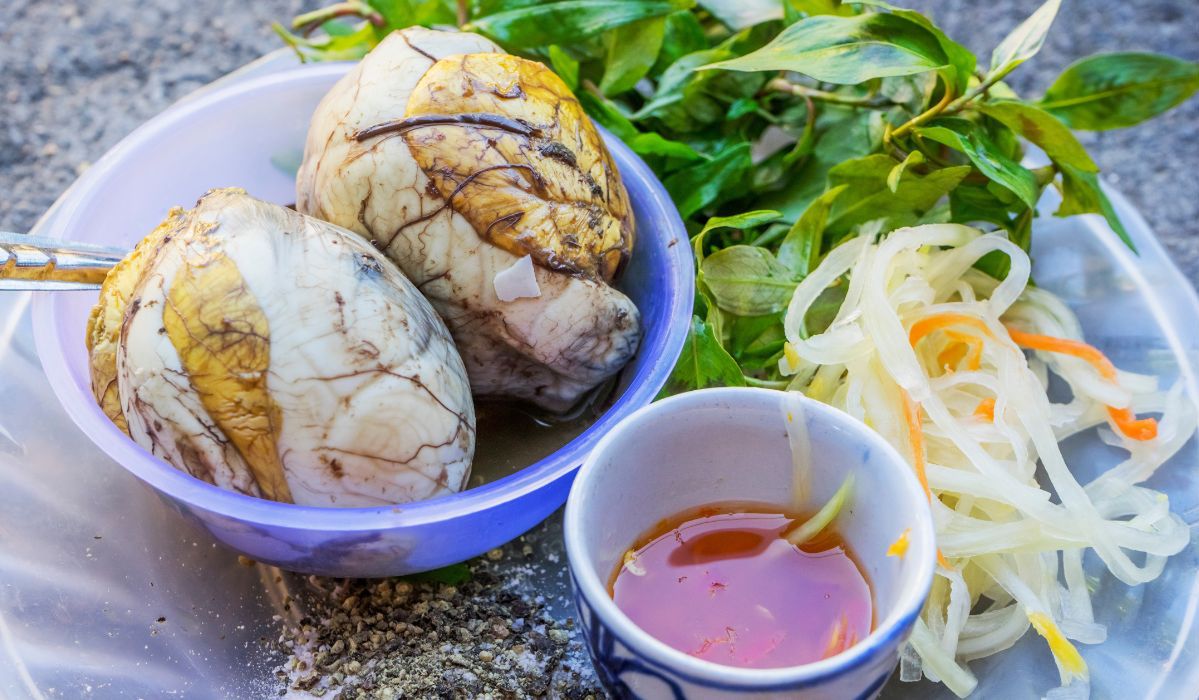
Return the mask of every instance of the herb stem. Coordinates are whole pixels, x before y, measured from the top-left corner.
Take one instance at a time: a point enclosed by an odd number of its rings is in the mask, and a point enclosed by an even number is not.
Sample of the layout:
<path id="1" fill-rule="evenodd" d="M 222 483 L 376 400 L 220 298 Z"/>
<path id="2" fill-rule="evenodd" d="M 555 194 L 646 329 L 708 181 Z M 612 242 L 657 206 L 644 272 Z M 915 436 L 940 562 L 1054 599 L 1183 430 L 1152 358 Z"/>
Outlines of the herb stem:
<path id="1" fill-rule="evenodd" d="M 782 78 L 775 78 L 767 83 L 766 89 L 809 98 L 830 103 L 852 106 L 881 107 L 892 104 L 891 100 L 879 96 L 873 92 L 862 96 L 854 96 L 825 91 L 792 83 Z"/>
<path id="2" fill-rule="evenodd" d="M 329 20 L 341 17 L 352 16 L 364 18 L 374 26 L 380 26 L 384 25 L 384 19 L 367 4 L 358 0 L 351 0 L 347 2 L 340 2 L 318 10 L 296 16 L 292 23 L 292 28 L 296 30 L 303 30 L 305 35 L 309 34 L 317 27 Z"/>
<path id="3" fill-rule="evenodd" d="M 888 143 L 893 139 L 901 137 L 909 131 L 921 125 L 934 118 L 943 112 L 951 105 L 952 93 L 947 86 L 943 97 L 938 103 L 926 111 L 916 116 L 893 130 L 885 132 L 883 141 Z"/>
<path id="4" fill-rule="evenodd" d="M 460 29 L 465 25 L 466 25 L 469 19 L 469 12 L 467 0 L 457 0 L 456 6 L 457 14 L 457 24 Z"/>
<path id="5" fill-rule="evenodd" d="M 743 375 L 744 380 L 747 386 L 780 390 L 785 390 L 791 380 L 765 380 Z"/>

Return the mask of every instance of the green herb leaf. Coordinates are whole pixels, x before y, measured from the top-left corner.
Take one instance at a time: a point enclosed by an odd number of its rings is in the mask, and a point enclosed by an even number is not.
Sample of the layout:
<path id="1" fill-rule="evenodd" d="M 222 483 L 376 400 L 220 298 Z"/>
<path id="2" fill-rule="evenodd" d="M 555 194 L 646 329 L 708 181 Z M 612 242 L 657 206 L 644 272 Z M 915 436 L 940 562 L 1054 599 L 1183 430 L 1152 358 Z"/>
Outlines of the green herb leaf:
<path id="1" fill-rule="evenodd" d="M 784 16 L 789 25 L 805 16 L 827 15 L 850 16 L 857 14 L 853 6 L 840 0 L 783 0 Z"/>
<path id="2" fill-rule="evenodd" d="M 738 98 L 738 99 L 731 104 L 727 113 L 727 119 L 731 121 L 747 115 L 755 113 L 760 107 L 759 103 L 754 99 L 749 97 Z"/>
<path id="3" fill-rule="evenodd" d="M 789 26 L 763 48 L 744 56 L 711 64 L 707 68 L 737 71 L 768 71 L 787 70 L 805 74 L 823 82 L 842 84 L 857 84 L 876 78 L 911 74 L 939 69 L 950 63 L 936 38 L 925 26 L 894 14 L 871 13 L 854 17 L 820 16 L 810 17 Z"/>
<path id="4" fill-rule="evenodd" d="M 756 25 L 760 23 L 783 18 L 783 10 L 782 3 L 777 0 L 697 0 L 697 4 L 712 14 L 715 18 L 728 27 L 735 31 Z"/>
<path id="5" fill-rule="evenodd" d="M 1054 215 L 1062 217 L 1078 214 L 1097 213 L 1102 215 L 1113 230 L 1127 246 L 1135 252 L 1136 248 L 1106 195 L 1103 191 L 1097 174 L 1080 170 L 1067 165 L 1061 165 L 1063 202 Z"/>
<path id="6" fill-rule="evenodd" d="M 642 156 L 659 156 L 687 161 L 697 161 L 705 158 L 686 143 L 666 139 L 656 132 L 639 133 L 627 143 L 633 151 Z"/>
<path id="7" fill-rule="evenodd" d="M 887 177 L 887 187 L 894 193 L 898 192 L 898 188 L 902 177 L 904 173 L 909 166 L 918 165 L 926 160 L 923 155 L 919 150 L 914 150 L 907 155 L 901 162 L 893 167 Z"/>
<path id="8" fill-rule="evenodd" d="M 631 89 L 639 81 L 646 76 L 656 61 L 664 39 L 665 17 L 655 17 L 625 25 L 612 30 L 607 36 L 607 56 L 604 74 L 599 89 L 606 95 L 615 95 Z"/>
<path id="9" fill-rule="evenodd" d="M 721 198 L 729 199 L 737 193 L 739 185 L 752 165 L 750 143 L 738 143 L 725 149 L 710 160 L 696 164 L 678 172 L 666 179 L 663 184 L 674 200 L 684 219 Z"/>
<path id="10" fill-rule="evenodd" d="M 475 20 L 463 28 L 468 31 L 476 31 L 491 37 L 509 49 L 534 47 L 553 43 L 569 44 L 639 20 L 662 16 L 693 6 L 693 0 L 564 0 L 557 2 L 546 2 L 488 15 Z"/>
<path id="11" fill-rule="evenodd" d="M 722 346 L 714 334 L 711 326 L 697 316 L 693 316 L 690 329 L 679 358 L 659 398 L 691 390 L 715 386 L 745 386 L 744 377 L 737 363 Z"/>
<path id="12" fill-rule="evenodd" d="M 480 17 L 506 11 L 527 7 L 534 6 L 546 0 L 470 0 L 470 15 L 473 17 Z"/>
<path id="13" fill-rule="evenodd" d="M 776 220 L 781 216 L 779 212 L 771 210 L 755 210 L 737 215 L 729 216 L 716 216 L 708 219 L 700 233 L 693 237 L 692 242 L 697 265 L 701 265 L 705 256 L 705 237 L 712 231 L 724 228 L 730 228 L 740 230 L 751 229 Z"/>
<path id="14" fill-rule="evenodd" d="M 932 126 L 916 129 L 917 136 L 940 143 L 963 152 L 980 171 L 991 180 L 1010 190 L 1030 207 L 1035 207 L 1040 191 L 1034 173 L 1008 157 L 987 137 L 978 128 L 973 128 L 965 135 L 944 126 Z"/>
<path id="15" fill-rule="evenodd" d="M 880 0 L 863 0 L 862 4 L 883 8 L 895 15 L 922 26 L 934 36 L 948 60 L 948 66 L 940 72 L 947 75 L 947 83 L 952 85 L 955 94 L 961 94 L 966 88 L 976 66 L 977 60 L 974 54 L 963 45 L 951 39 L 926 16 L 913 10 L 893 6 Z"/>
<path id="16" fill-rule="evenodd" d="M 832 206 L 840 195 L 847 189 L 847 185 L 841 185 L 828 190 L 813 201 L 790 229 L 780 246 L 778 253 L 779 262 L 794 273 L 799 279 L 807 276 L 816 266 L 820 257 L 824 232 Z"/>
<path id="17" fill-rule="evenodd" d="M 1162 113 L 1185 101 L 1199 89 L 1199 64 L 1161 55 L 1144 53 L 1111 53 L 1085 58 L 1069 66 L 1053 84 L 1039 103 L 1040 107 L 1058 118 L 1071 128 L 1085 130 L 1105 130 L 1132 126 Z"/>
<path id="18" fill-rule="evenodd" d="M 924 176 L 910 171 L 901 178 L 896 191 L 892 192 L 886 181 L 896 163 L 894 159 L 884 154 L 875 154 L 844 162 L 830 169 L 828 174 L 830 187 L 846 185 L 846 190 L 834 203 L 826 229 L 831 234 L 844 235 L 854 227 L 875 220 L 884 220 L 884 232 L 902 226 L 914 224 L 918 218 L 958 185 L 971 170 L 969 166 L 959 166 L 936 169 Z"/>
<path id="19" fill-rule="evenodd" d="M 715 252 L 704 259 L 701 267 L 703 278 L 717 305 L 724 310 L 741 316 L 754 316 L 779 312 L 787 306 L 797 282 L 790 270 L 781 264 L 770 251 L 756 246 L 736 245 Z"/>
<path id="20" fill-rule="evenodd" d="M 773 371 L 777 369 L 777 360 L 782 351 L 786 339 L 781 314 L 754 316 L 741 316 L 735 317 L 729 330 L 729 340 L 727 346 L 730 353 L 743 369 L 764 370 Z"/>
<path id="21" fill-rule="evenodd" d="M 884 122 L 881 113 L 873 110 L 852 110 L 848 108 L 825 106 L 817 120 L 815 142 L 810 157 L 798 175 L 788 179 L 782 190 L 764 195 L 759 205 L 781 211 L 787 221 L 794 222 L 825 189 L 829 170 L 838 164 L 864 156 L 877 150 L 881 145 Z"/>
<path id="22" fill-rule="evenodd" d="M 663 40 L 657 63 L 652 72 L 656 74 L 660 73 L 684 55 L 707 49 L 708 43 L 703 28 L 693 12 L 681 11 L 667 15 Z"/>
<path id="23" fill-rule="evenodd" d="M 1055 162 L 1069 165 L 1087 172 L 1098 172 L 1098 167 L 1071 131 L 1054 116 L 1033 105 L 1015 101 L 1001 101 L 977 104 L 977 109 L 984 114 L 1000 122 L 1043 150 Z"/>
<path id="24" fill-rule="evenodd" d="M 368 4 L 380 14 L 386 22 L 389 30 L 400 29 L 415 25 L 431 26 L 437 24 L 456 24 L 456 13 L 453 2 L 447 2 L 443 0 L 368 0 Z"/>
<path id="25" fill-rule="evenodd" d="M 361 59 L 377 42 L 376 31 L 369 22 L 362 22 L 360 26 L 352 33 L 335 36 L 326 36 L 311 40 L 292 33 L 276 22 L 271 27 L 283 41 L 295 50 L 301 61 L 351 61 Z"/>
<path id="26" fill-rule="evenodd" d="M 1013 69 L 1039 52 L 1047 34 L 1060 8 L 1061 0 L 1048 0 L 1007 36 L 992 53 L 989 75 L 998 76 L 1006 75 Z"/>
<path id="27" fill-rule="evenodd" d="M 840 310 L 847 295 L 848 283 L 843 282 L 827 288 L 821 292 L 805 316 L 801 330 L 801 336 L 805 339 L 824 332 L 832 324 Z"/>
<path id="28" fill-rule="evenodd" d="M 579 62 L 569 55 L 559 45 L 550 45 L 546 50 L 553 69 L 572 91 L 577 90 L 579 83 Z"/>

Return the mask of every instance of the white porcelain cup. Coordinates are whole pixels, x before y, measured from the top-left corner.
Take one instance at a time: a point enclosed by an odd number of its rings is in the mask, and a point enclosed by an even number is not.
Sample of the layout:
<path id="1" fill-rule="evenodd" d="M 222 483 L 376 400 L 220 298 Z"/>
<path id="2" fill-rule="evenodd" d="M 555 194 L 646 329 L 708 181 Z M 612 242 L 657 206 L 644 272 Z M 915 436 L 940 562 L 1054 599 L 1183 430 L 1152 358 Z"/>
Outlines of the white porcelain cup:
<path id="1" fill-rule="evenodd" d="M 613 696 L 655 699 L 767 697 L 842 700 L 875 697 L 895 668 L 899 652 L 928 594 L 935 565 L 935 544 L 928 502 L 909 464 L 874 431 L 840 411 L 792 393 L 752 388 L 722 388 L 689 392 L 645 406 L 621 422 L 599 442 L 581 468 L 571 489 L 565 516 L 565 542 L 583 631 L 599 677 Z M 645 633 L 614 604 L 606 584 L 626 551 L 660 520 L 698 506 L 727 501 L 755 501 L 792 509 L 797 486 L 801 487 L 800 509 L 813 512 L 827 501 L 850 472 L 856 477 L 852 494 L 834 524 L 862 568 L 872 592 L 876 626 L 869 636 L 840 654 L 802 666 L 768 669 L 735 668 L 702 660 L 664 644 Z M 887 556 L 888 548 L 907 531 L 909 545 L 904 556 Z"/>

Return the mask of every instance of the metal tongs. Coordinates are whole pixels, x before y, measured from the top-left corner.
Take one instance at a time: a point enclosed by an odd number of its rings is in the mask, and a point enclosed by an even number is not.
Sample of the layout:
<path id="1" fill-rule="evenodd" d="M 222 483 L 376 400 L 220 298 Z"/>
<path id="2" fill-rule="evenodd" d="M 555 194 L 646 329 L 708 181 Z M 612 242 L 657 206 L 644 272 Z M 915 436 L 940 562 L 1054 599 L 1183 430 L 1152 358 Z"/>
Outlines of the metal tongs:
<path id="1" fill-rule="evenodd" d="M 94 245 L 71 241 L 33 237 L 27 235 L 0 231 L 0 290 L 31 291 L 64 290 L 98 290 L 108 271 L 125 257 L 129 251 L 121 248 Z"/>

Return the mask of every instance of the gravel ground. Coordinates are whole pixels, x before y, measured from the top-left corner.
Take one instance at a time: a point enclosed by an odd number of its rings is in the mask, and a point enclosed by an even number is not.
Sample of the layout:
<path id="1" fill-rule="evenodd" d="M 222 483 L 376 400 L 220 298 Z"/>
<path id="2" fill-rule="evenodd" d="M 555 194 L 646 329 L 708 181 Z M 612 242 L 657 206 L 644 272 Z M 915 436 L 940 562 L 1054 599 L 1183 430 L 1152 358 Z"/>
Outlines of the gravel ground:
<path id="1" fill-rule="evenodd" d="M 52 2 L 11 2 L 0 32 L 0 230 L 26 231 L 81 171 L 134 128 L 182 96 L 279 45 L 268 27 L 270 20 L 285 18 L 319 3 L 308 0 L 193 0 L 182 4 L 174 0 L 107 0 L 103 3 L 59 0 Z M 1140 207 L 1193 283 L 1199 282 L 1199 194 L 1188 171 L 1199 162 L 1199 100 L 1194 100 L 1154 122 L 1129 130 L 1083 136 L 1108 178 Z M 1199 3 L 1192 0 L 1068 0 L 1041 54 L 1014 74 L 1012 83 L 1026 94 L 1037 95 L 1075 58 L 1099 51 L 1150 50 L 1199 61 Z M 897 0 L 933 14 L 949 32 L 985 57 L 1001 37 L 1039 4 L 1039 0 Z"/>

